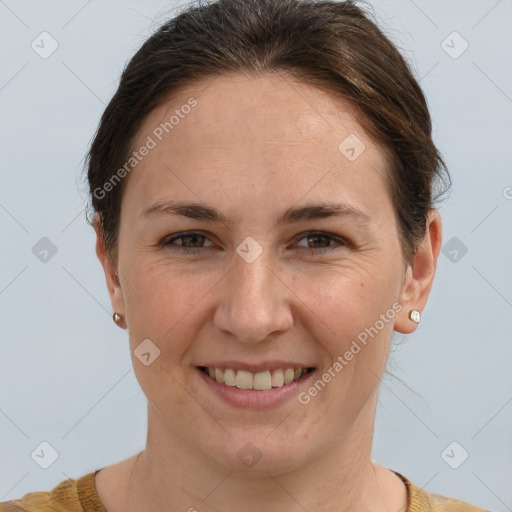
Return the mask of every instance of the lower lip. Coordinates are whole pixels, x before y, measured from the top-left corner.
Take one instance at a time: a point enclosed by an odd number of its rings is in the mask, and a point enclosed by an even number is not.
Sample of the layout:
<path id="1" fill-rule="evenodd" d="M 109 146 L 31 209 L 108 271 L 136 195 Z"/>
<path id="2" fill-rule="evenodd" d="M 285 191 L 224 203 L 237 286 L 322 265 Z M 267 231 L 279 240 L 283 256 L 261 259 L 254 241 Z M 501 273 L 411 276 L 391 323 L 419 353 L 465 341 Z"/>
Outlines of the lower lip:
<path id="1" fill-rule="evenodd" d="M 196 369 L 202 379 L 211 390 L 225 402 L 234 407 L 239 408 L 247 408 L 261 410 L 274 408 L 297 396 L 300 390 L 312 377 L 315 373 L 315 370 L 309 372 L 296 381 L 286 384 L 282 386 L 263 391 L 247 390 L 243 390 L 220 383 L 210 377 L 198 368 Z"/>

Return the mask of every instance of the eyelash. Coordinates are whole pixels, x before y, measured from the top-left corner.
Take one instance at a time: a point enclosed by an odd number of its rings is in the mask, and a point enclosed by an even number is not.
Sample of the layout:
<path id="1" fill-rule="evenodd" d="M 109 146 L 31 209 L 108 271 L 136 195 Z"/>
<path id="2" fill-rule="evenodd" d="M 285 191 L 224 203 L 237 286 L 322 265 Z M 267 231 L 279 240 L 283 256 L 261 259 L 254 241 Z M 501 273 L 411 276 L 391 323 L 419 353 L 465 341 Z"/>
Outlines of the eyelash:
<path id="1" fill-rule="evenodd" d="M 208 238 L 200 232 L 194 231 L 190 231 L 188 232 L 183 232 L 173 236 L 171 238 L 167 237 L 162 240 L 161 245 L 166 247 L 170 247 L 171 249 L 185 253 L 196 253 L 201 250 L 206 249 L 205 247 L 190 248 L 181 246 L 171 243 L 181 238 L 191 235 L 199 235 Z M 300 241 L 305 238 L 313 236 L 320 236 L 332 239 L 333 240 L 342 246 L 348 246 L 347 242 L 343 239 L 337 236 L 325 232 L 317 231 L 308 231 L 310 232 L 303 233 L 301 237 L 296 240 Z M 321 254 L 329 252 L 333 250 L 341 248 L 342 247 L 331 246 L 327 247 L 317 249 L 306 247 L 300 247 L 313 254 Z"/>

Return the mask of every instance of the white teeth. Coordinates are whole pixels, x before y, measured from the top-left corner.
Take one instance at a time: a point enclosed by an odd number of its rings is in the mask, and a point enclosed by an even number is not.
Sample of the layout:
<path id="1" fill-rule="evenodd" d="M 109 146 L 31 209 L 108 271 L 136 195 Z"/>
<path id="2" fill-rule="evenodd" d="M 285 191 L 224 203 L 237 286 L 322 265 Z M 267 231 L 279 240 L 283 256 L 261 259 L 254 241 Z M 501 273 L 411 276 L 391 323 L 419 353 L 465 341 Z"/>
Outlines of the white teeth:
<path id="1" fill-rule="evenodd" d="M 253 380 L 252 388 L 256 390 L 267 390 L 272 388 L 271 376 L 270 371 L 266 370 L 268 371 L 260 372 L 255 374 Z"/>
<path id="2" fill-rule="evenodd" d="M 293 381 L 294 377 L 294 369 L 289 368 L 284 371 L 284 384 L 288 384 Z"/>
<path id="3" fill-rule="evenodd" d="M 283 385 L 284 383 L 284 375 L 283 370 L 279 369 L 272 371 L 271 381 L 272 387 L 279 387 Z"/>
<path id="4" fill-rule="evenodd" d="M 236 371 L 232 369 L 206 368 L 205 371 L 211 378 L 222 384 L 232 387 L 237 387 L 238 389 L 264 391 L 268 390 L 288 384 L 295 380 L 298 380 L 303 374 L 308 372 L 306 368 L 291 368 L 270 370 L 254 373 L 243 370 Z"/>
<path id="5" fill-rule="evenodd" d="M 220 383 L 224 383 L 224 374 L 220 369 L 216 368 L 215 369 L 215 379 Z"/>
<path id="6" fill-rule="evenodd" d="M 236 386 L 236 375 L 233 369 L 226 369 L 224 372 L 224 384 L 225 384 L 232 387 Z"/>
<path id="7" fill-rule="evenodd" d="M 236 387 L 240 389 L 252 389 L 253 381 L 253 374 L 250 372 L 242 370 L 237 371 L 236 380 Z"/>

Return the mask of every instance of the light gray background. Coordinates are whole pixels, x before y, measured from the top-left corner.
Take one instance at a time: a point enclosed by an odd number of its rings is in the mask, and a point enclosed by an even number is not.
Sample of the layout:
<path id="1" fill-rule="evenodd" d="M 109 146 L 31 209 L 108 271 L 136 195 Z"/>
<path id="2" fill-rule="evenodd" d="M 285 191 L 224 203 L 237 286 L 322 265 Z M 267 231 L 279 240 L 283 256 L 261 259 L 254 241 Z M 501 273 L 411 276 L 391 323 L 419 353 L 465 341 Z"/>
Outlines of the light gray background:
<path id="1" fill-rule="evenodd" d="M 127 457 L 144 448 L 146 429 L 146 402 L 131 369 L 127 333 L 114 326 L 101 267 L 95 256 L 93 230 L 84 221 L 85 190 L 81 178 L 83 158 L 103 110 L 115 90 L 123 66 L 149 34 L 161 24 L 178 3 L 150 1 L 55 1 L 0 0 L 0 173 L 1 264 L 0 269 L 0 450 L 0 501 L 17 498 L 30 491 L 47 490 L 68 477 L 74 478 Z M 455 237 L 469 249 L 455 263 L 442 253 L 431 297 L 418 330 L 410 336 L 394 335 L 399 348 L 390 355 L 390 369 L 400 380 L 386 377 L 382 385 L 375 434 L 374 459 L 408 476 L 415 484 L 437 493 L 453 496 L 495 511 L 512 511 L 512 310 L 512 174 L 511 170 L 512 100 L 512 1 L 390 0 L 372 3 L 383 27 L 412 63 L 430 104 L 436 141 L 449 166 L 454 182 L 451 195 L 440 210 L 444 221 L 443 245 Z M 30 46 L 43 30 L 49 32 L 60 46 L 48 59 L 41 58 Z M 58 459 L 47 469 L 42 469 L 30 455 L 45 440 L 58 452 Z M 45 264 L 31 250 L 42 237 L 48 237 L 59 251 Z M 470 457 L 455 470 L 440 455 L 453 440 L 461 445 L 447 451 L 453 465 L 467 451 Z M 452 34 L 456 30 L 470 47 L 455 59 L 465 42 Z"/>

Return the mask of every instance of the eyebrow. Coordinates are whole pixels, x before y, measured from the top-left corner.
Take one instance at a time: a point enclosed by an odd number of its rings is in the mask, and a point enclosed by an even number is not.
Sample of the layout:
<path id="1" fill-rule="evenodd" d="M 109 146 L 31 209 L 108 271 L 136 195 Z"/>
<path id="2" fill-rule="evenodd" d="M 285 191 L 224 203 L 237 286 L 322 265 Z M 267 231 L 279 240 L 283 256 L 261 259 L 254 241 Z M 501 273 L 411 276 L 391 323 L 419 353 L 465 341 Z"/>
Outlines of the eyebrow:
<path id="1" fill-rule="evenodd" d="M 308 220 L 312 220 L 331 217 L 350 217 L 360 221 L 364 224 L 368 224 L 372 219 L 368 214 L 358 208 L 347 204 L 335 203 L 311 203 L 304 206 L 296 207 L 291 207 L 284 211 L 277 220 L 277 224 L 295 223 Z M 157 214 L 161 214 L 176 215 L 198 220 L 222 223 L 229 226 L 231 224 L 230 219 L 221 212 L 213 207 L 194 202 L 168 201 L 166 202 L 158 202 L 146 209 L 141 213 L 140 217 L 148 217 Z"/>

